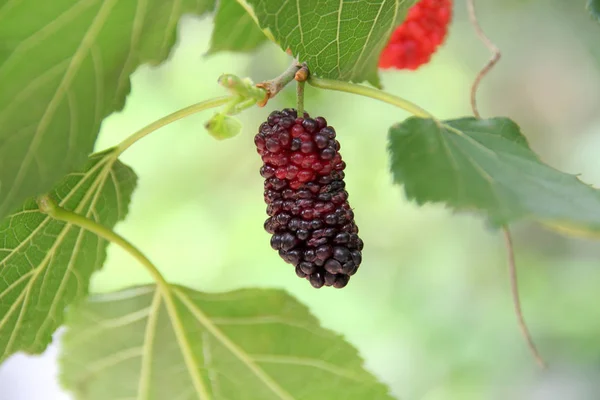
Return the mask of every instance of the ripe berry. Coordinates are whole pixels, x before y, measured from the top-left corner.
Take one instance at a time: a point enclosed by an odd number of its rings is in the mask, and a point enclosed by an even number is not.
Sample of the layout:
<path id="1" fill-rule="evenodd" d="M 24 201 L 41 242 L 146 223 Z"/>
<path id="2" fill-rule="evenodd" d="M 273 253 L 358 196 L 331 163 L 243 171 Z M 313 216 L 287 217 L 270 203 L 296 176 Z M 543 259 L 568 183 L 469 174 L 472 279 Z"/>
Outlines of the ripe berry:
<path id="1" fill-rule="evenodd" d="M 363 241 L 358 237 L 358 229 L 354 220 L 354 214 L 348 202 L 348 194 L 345 190 L 344 175 L 345 164 L 339 152 L 340 146 L 334 130 L 323 117 L 312 118 L 306 113 L 300 118 L 294 108 L 271 112 L 265 123 L 261 124 L 255 139 L 255 144 L 264 164 L 260 169 L 261 176 L 265 178 L 264 198 L 269 216 L 264 225 L 265 230 L 272 235 L 271 244 L 285 262 L 294 265 L 297 276 L 307 279 L 313 287 L 332 286 L 339 289 L 346 286 L 351 275 L 355 274 L 362 260 Z"/>
<path id="2" fill-rule="evenodd" d="M 386 47 L 380 55 L 379 68 L 391 68 L 415 70 L 430 60 L 431 56 L 443 42 L 447 34 L 447 29 L 452 17 L 452 0 L 420 0 L 411 7 L 405 20 L 393 33 Z"/>

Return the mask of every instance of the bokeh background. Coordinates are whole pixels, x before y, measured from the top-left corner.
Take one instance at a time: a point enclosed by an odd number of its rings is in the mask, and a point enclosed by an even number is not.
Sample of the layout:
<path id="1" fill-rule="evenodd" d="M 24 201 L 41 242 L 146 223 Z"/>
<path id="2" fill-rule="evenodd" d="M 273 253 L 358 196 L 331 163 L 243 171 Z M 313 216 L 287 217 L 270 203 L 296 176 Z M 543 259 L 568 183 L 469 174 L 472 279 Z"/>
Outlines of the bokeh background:
<path id="1" fill-rule="evenodd" d="M 263 109 L 253 108 L 240 116 L 244 126 L 242 134 L 228 141 L 215 141 L 202 127 L 213 111 L 190 117 L 157 131 L 124 154 L 123 160 L 134 168 L 140 179 L 127 218 L 116 230 L 144 250 L 170 280 L 205 291 L 221 291 L 245 287 L 282 287 L 309 306 L 323 325 L 341 333 L 360 350 L 368 369 L 389 385 L 397 398 L 414 400 L 524 399 L 531 400 L 600 400 L 600 241 L 564 237 L 524 221 L 513 226 L 524 313 L 540 350 L 552 366 L 548 372 L 539 372 L 518 331 L 510 298 L 503 241 L 499 232 L 491 231 L 480 216 L 453 213 L 439 204 L 418 207 L 406 200 L 401 187 L 392 185 L 386 148 L 387 128 L 408 116 L 402 111 L 376 101 L 351 95 L 307 89 L 306 107 L 313 115 L 323 115 L 337 129 L 347 167 L 347 187 L 365 245 L 362 267 L 345 290 L 313 289 L 272 251 L 263 224 L 266 217 L 258 159 L 253 143 L 254 134 L 271 109 L 295 105 L 292 86 Z M 509 116 L 520 124 L 533 149 L 548 163 L 566 172 L 581 173 L 584 180 L 600 188 L 600 26 L 584 10 L 584 0 L 508 1 L 481 0 L 477 2 L 480 23 L 502 51 L 502 60 L 482 85 L 479 99 L 482 116 Z M 233 73 L 259 81 L 277 76 L 291 60 L 271 42 L 252 55 L 222 54 L 206 57 L 211 29 L 211 18 L 185 17 L 180 24 L 179 41 L 169 60 L 158 67 L 143 66 L 135 73 L 125 109 L 105 119 L 96 149 L 109 147 L 150 122 L 191 103 L 225 94 L 215 81 L 221 73 Z M 469 25 L 464 2 L 458 0 L 448 41 L 428 65 L 416 72 L 382 71 L 384 89 L 414 101 L 442 119 L 470 115 L 469 96 L 470 83 L 489 56 Z M 40 356 L 15 355 L 0 368 L 0 400 L 65 400 L 71 397 L 60 389 L 56 381 L 58 344 Z M 92 290 L 99 293 L 150 281 L 144 269 L 119 249 L 111 246 L 105 268 L 93 277 Z"/>

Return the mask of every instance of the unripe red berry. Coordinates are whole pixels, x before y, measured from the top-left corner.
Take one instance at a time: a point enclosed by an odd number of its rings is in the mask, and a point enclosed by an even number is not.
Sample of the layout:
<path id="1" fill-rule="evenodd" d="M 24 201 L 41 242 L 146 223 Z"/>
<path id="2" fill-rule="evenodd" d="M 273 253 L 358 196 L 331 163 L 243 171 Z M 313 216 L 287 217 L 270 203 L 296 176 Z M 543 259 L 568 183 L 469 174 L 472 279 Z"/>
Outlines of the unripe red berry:
<path id="1" fill-rule="evenodd" d="M 432 55 L 445 40 L 449 24 L 452 17 L 452 0 L 420 0 L 410 8 L 405 20 L 393 33 L 387 45 L 380 56 L 379 67 L 384 69 L 389 68 L 415 70 L 424 64 L 428 63 Z"/>

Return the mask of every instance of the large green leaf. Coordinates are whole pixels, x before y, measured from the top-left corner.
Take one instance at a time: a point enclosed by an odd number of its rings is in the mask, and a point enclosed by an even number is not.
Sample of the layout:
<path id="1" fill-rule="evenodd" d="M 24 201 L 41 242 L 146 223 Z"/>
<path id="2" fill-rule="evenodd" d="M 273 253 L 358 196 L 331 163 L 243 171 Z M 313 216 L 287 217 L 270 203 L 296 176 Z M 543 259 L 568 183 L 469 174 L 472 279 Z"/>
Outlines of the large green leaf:
<path id="1" fill-rule="evenodd" d="M 394 29 L 404 20 L 408 8 L 414 4 L 416 0 L 377 0 L 367 1 L 345 0 L 336 1 L 320 0 L 238 0 L 253 14 L 262 28 L 269 31 L 283 49 L 291 49 L 294 56 L 307 63 L 312 73 L 322 77 L 357 82 L 368 81 L 375 86 L 379 86 L 377 67 L 379 56 Z"/>
<path id="2" fill-rule="evenodd" d="M 583 183 L 575 176 L 561 172 L 545 164 L 530 149 L 517 124 L 506 118 L 497 118 L 482 120 L 470 118 L 442 121 L 412 117 L 390 129 L 391 166 L 395 182 L 403 185 L 408 198 L 416 200 L 420 204 L 431 202 L 442 202 L 455 209 L 483 211 L 497 224 L 504 224 L 520 218 L 530 218 L 546 223 L 585 232 L 600 231 L 600 191 Z"/>
<path id="3" fill-rule="evenodd" d="M 122 107 L 130 87 L 129 75 L 143 62 L 158 63 L 166 58 L 174 42 L 177 23 L 182 13 L 203 13 L 212 8 L 214 0 L 23 0 L 2 2 L 0 6 L 0 219 L 13 211 L 28 197 L 45 192 L 64 175 L 81 167 L 91 151 L 103 118 Z"/>
<path id="4" fill-rule="evenodd" d="M 39 211 L 35 199 L 28 199 L 20 209 L 0 222 L 0 361 L 18 350 L 36 354 L 44 350 L 51 339 L 51 335 L 62 322 L 65 307 L 75 300 L 86 296 L 91 274 L 102 266 L 106 253 L 106 242 L 95 235 L 70 224 L 55 220 Z M 71 174 L 64 178 L 50 194 L 63 208 L 79 213 L 107 226 L 112 227 L 126 215 L 130 198 L 136 182 L 136 176 L 130 168 L 116 160 L 111 150 L 92 156 L 83 172 Z"/>
<path id="5" fill-rule="evenodd" d="M 210 48 L 208 53 L 211 54 L 222 51 L 246 52 L 254 50 L 264 42 L 267 38 L 258 26 L 250 14 L 235 0 L 220 0 L 218 8 L 214 20 L 214 28 L 212 34 Z"/>
<path id="6" fill-rule="evenodd" d="M 304 306 L 281 290 L 242 290 L 218 294 L 206 294 L 176 285 L 157 290 L 155 286 L 141 286 L 114 293 L 92 296 L 88 301 L 70 310 L 67 320 L 68 329 L 63 338 L 62 371 L 61 379 L 64 385 L 75 392 L 77 399 L 97 400 L 134 398 L 143 399 L 187 399 L 270 400 L 315 399 L 377 400 L 392 399 L 386 388 L 362 367 L 362 362 L 355 349 L 339 336 L 321 327 Z"/>

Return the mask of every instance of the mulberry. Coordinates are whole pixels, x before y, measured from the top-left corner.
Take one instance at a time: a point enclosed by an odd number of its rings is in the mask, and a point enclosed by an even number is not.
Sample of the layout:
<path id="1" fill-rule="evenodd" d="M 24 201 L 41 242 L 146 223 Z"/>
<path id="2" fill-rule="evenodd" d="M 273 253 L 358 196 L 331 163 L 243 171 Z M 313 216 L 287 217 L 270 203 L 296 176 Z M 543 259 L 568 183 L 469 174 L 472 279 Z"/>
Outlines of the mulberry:
<path id="1" fill-rule="evenodd" d="M 264 164 L 260 169 L 261 176 L 265 178 L 264 197 L 269 217 L 264 224 L 265 230 L 272 235 L 270 243 L 284 261 L 294 266 L 297 276 L 308 279 L 313 287 L 331 286 L 341 288 L 347 285 L 350 277 L 355 274 L 362 260 L 363 241 L 359 238 L 353 212 L 348 202 L 348 194 L 345 189 L 344 176 L 345 164 L 339 152 L 341 146 L 336 139 L 336 132 L 323 117 L 312 118 L 306 113 L 300 118 L 294 108 L 271 112 L 266 122 L 262 123 L 254 139 L 258 151 Z"/>
<path id="2" fill-rule="evenodd" d="M 384 69 L 391 68 L 415 70 L 424 64 L 428 63 L 432 55 L 443 42 L 447 34 L 447 29 L 452 17 L 452 0 L 420 0 L 411 7 L 405 20 L 393 33 L 387 45 L 380 56 L 379 67 Z"/>

